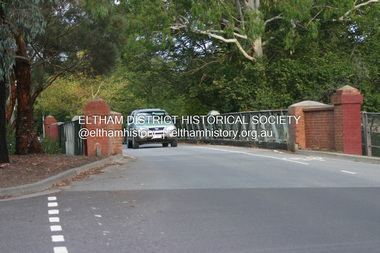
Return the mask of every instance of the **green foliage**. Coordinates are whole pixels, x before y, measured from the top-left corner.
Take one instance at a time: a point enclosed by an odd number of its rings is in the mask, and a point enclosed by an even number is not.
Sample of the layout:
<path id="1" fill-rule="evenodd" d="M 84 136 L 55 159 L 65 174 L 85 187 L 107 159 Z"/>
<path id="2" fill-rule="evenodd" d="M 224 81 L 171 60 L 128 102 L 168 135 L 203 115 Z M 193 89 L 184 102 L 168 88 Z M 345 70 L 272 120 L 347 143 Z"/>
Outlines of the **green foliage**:
<path id="1" fill-rule="evenodd" d="M 114 42 L 109 44 L 115 51 L 100 43 L 100 47 L 111 53 L 109 58 L 116 59 L 113 53 L 122 46 L 120 64 L 117 68 L 104 70 L 108 77 L 85 79 L 79 77 L 58 79 L 57 85 L 46 91 L 37 102 L 36 110 L 44 115 L 51 114 L 63 121 L 78 113 L 91 96 L 91 85 L 97 89 L 99 83 L 103 83 L 98 96 L 107 100 L 112 109 L 127 115 L 136 108 L 160 107 L 175 115 L 204 114 L 213 109 L 223 112 L 286 108 L 293 103 L 308 99 L 328 103 L 336 89 L 348 84 L 359 89 L 364 96 L 363 110 L 380 111 L 380 74 L 379 4 L 370 4 L 355 10 L 354 1 L 309 0 L 261 1 L 259 9 L 248 9 L 243 1 L 138 0 L 122 1 L 116 6 L 111 2 L 100 0 L 86 0 L 86 8 L 90 14 L 87 29 L 92 29 L 91 22 L 102 31 L 112 31 L 109 38 Z M 251 56 L 255 54 L 252 43 L 261 37 L 264 55 L 252 61 L 248 60 L 235 45 L 204 34 L 211 30 L 226 39 L 237 38 L 245 51 Z M 95 69 L 109 61 L 102 57 L 104 51 L 93 55 L 91 66 Z M 100 41 L 96 40 L 87 48 L 83 48 L 83 54 Z M 119 36 L 111 35 L 116 31 L 123 31 Z"/>
<path id="2" fill-rule="evenodd" d="M 62 152 L 62 150 L 59 144 L 59 141 L 56 140 L 52 138 L 48 137 L 45 138 L 41 140 L 41 145 L 46 153 L 51 154 L 61 154 Z"/>
<path id="3" fill-rule="evenodd" d="M 12 67 L 14 63 L 14 56 L 10 49 L 14 50 L 17 48 L 15 40 L 15 35 L 22 35 L 26 40 L 30 41 L 44 32 L 46 24 L 40 10 L 39 6 L 40 0 L 24 0 L 22 1 L 0 0 L 0 13 L 1 11 L 0 25 L 0 80 L 10 75 Z"/>
<path id="4" fill-rule="evenodd" d="M 77 76 L 72 76 L 69 78 L 59 78 L 39 96 L 35 104 L 35 111 L 38 118 L 42 118 L 42 116 L 52 115 L 59 121 L 63 122 L 70 121 L 76 115 L 82 115 L 84 106 L 92 99 L 96 97 L 104 99 L 107 103 L 111 105 L 114 97 L 121 93 L 121 91 L 126 84 L 124 80 L 115 78 L 117 77 L 104 78 L 100 77 L 88 78 Z"/>
<path id="5" fill-rule="evenodd" d="M 359 89 L 365 95 L 365 103 L 363 107 L 378 111 L 379 77 L 379 59 L 378 29 L 379 4 L 369 4 L 356 9 L 353 2 L 348 0 L 340 1 L 321 0 L 317 1 L 261 1 L 259 8 L 245 5 L 245 1 L 206 1 L 200 0 L 158 1 L 129 1 L 120 3 L 120 8 L 126 12 L 128 44 L 124 47 L 122 61 L 128 83 L 116 100 L 119 106 L 129 111 L 136 107 L 162 107 L 177 114 L 203 114 L 213 109 L 223 112 L 280 108 L 285 108 L 293 103 L 307 99 L 329 103 L 332 94 L 336 89 L 348 84 Z M 227 43 L 220 39 L 209 37 L 210 33 L 228 39 L 237 38 L 245 51 L 250 55 L 255 55 L 251 44 L 260 37 L 264 44 L 263 57 L 250 62 L 233 43 Z M 126 103 L 121 103 L 123 96 Z"/>

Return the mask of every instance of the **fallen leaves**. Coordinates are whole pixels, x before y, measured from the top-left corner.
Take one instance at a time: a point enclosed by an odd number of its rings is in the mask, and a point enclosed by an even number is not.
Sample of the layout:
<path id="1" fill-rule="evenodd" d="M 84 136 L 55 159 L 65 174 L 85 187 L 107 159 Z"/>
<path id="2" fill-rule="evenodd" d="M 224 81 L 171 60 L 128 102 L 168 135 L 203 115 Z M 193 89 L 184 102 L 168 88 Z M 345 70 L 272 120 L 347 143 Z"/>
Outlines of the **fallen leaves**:
<path id="1" fill-rule="evenodd" d="M 5 188 L 28 184 L 33 183 L 79 166 L 99 160 L 99 158 L 95 157 L 82 156 L 60 155 L 38 154 L 32 154 L 28 155 L 10 155 L 10 163 L 0 165 L 0 188 Z"/>

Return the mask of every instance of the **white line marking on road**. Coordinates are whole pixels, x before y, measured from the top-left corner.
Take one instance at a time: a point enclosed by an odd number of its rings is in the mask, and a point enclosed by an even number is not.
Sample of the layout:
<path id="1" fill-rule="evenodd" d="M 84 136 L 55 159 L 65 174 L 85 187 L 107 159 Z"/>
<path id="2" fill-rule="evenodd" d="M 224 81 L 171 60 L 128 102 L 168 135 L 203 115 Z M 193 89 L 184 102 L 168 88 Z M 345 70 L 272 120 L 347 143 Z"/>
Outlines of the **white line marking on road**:
<path id="1" fill-rule="evenodd" d="M 99 215 L 95 215 L 95 217 L 101 218 L 103 216 Z"/>
<path id="2" fill-rule="evenodd" d="M 341 172 L 349 174 L 354 174 L 354 175 L 358 173 L 354 172 L 353 172 L 345 170 L 341 170 Z"/>
<path id="3" fill-rule="evenodd" d="M 310 161 L 314 160 L 321 161 L 325 161 L 323 158 L 319 157 L 294 157 L 296 158 L 291 158 L 289 159 L 295 160 Z"/>
<path id="4" fill-rule="evenodd" d="M 52 241 L 55 242 L 64 242 L 65 240 L 64 241 L 64 236 L 62 235 L 53 235 L 52 237 Z"/>
<path id="5" fill-rule="evenodd" d="M 49 215 L 52 215 L 59 214 L 59 210 L 57 209 L 50 209 L 52 210 L 48 210 Z"/>
<path id="6" fill-rule="evenodd" d="M 58 205 L 58 203 L 56 202 L 49 202 L 48 205 L 48 207 L 57 207 Z"/>
<path id="7" fill-rule="evenodd" d="M 58 217 L 50 217 L 49 220 L 51 223 L 56 222 L 60 222 L 60 218 Z"/>
<path id="8" fill-rule="evenodd" d="M 274 157 L 275 156 L 262 155 L 245 152 L 239 151 L 228 150 L 215 148 L 200 147 L 198 148 L 202 148 L 212 150 L 228 152 L 233 153 L 237 153 L 244 154 L 252 156 L 262 157 L 267 158 L 280 160 L 290 162 L 306 165 L 309 165 L 309 163 L 302 162 L 293 160 L 290 160 L 286 158 Z"/>
<path id="9" fill-rule="evenodd" d="M 50 228 L 52 232 L 57 231 L 62 231 L 62 227 L 59 225 L 53 225 L 55 226 L 50 226 Z"/>
<path id="10" fill-rule="evenodd" d="M 54 253 L 68 253 L 68 252 L 66 247 L 54 247 Z"/>
<path id="11" fill-rule="evenodd" d="M 63 235 L 53 235 L 51 236 L 52 242 L 64 242 L 65 240 Z M 53 247 L 54 251 L 54 253 L 68 253 L 68 251 L 66 247 L 62 246 L 58 247 Z M 58 224 L 54 225 L 51 225 L 50 228 L 51 232 L 57 232 L 62 231 L 62 226 Z M 52 223 L 59 223 L 61 219 L 57 216 L 53 216 L 55 217 L 49 217 L 49 222 Z M 48 212 L 49 215 L 58 215 L 59 213 L 59 209 L 49 209 Z M 56 207 L 58 206 L 58 202 L 48 202 L 48 207 Z M 48 201 L 57 201 L 57 197 L 55 196 L 51 196 L 47 197 Z"/>

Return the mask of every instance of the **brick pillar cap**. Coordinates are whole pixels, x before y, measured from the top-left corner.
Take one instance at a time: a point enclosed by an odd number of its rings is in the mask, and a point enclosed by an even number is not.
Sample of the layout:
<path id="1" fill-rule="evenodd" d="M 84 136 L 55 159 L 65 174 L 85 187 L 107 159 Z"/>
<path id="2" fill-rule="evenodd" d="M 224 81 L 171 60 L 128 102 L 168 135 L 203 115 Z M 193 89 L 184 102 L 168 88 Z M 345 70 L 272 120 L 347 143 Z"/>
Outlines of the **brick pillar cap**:
<path id="1" fill-rule="evenodd" d="M 357 89 L 349 85 L 346 85 L 342 87 L 337 90 L 357 90 Z"/>
<path id="2" fill-rule="evenodd" d="M 53 125 L 57 125 L 59 126 L 65 123 L 63 122 L 58 122 L 50 124 Z"/>
<path id="3" fill-rule="evenodd" d="M 78 121 L 79 120 L 79 116 L 77 115 L 76 115 L 70 120 L 73 121 Z"/>
<path id="4" fill-rule="evenodd" d="M 298 107 L 315 106 L 325 106 L 326 104 L 314 101 L 308 100 L 304 100 L 306 101 L 302 101 L 291 105 L 288 107 Z"/>
<path id="5" fill-rule="evenodd" d="M 95 98 L 91 100 L 90 101 L 90 102 L 97 101 L 106 101 L 102 99 L 95 97 L 97 98 Z"/>
<path id="6" fill-rule="evenodd" d="M 48 118 L 55 118 L 51 115 L 47 115 L 49 116 L 45 117 L 45 119 Z"/>

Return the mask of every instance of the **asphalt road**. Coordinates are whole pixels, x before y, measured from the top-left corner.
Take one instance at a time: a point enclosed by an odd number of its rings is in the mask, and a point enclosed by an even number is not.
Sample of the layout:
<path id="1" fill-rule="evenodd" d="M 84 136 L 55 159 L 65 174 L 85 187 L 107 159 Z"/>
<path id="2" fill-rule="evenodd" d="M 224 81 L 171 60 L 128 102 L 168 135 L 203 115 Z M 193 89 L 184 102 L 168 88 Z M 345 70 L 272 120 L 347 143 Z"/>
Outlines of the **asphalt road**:
<path id="1" fill-rule="evenodd" d="M 77 181 L 68 186 L 24 198 L 0 201 L 0 253 L 37 252 L 73 253 L 90 252 L 263 252 L 343 252 L 380 252 L 380 166 L 303 156 L 276 151 L 218 146 L 180 145 L 176 148 L 163 148 L 158 145 L 149 145 L 136 150 L 125 149 L 124 153 L 137 158 L 132 162 L 107 168 L 103 174 L 92 176 L 88 181 Z"/>

